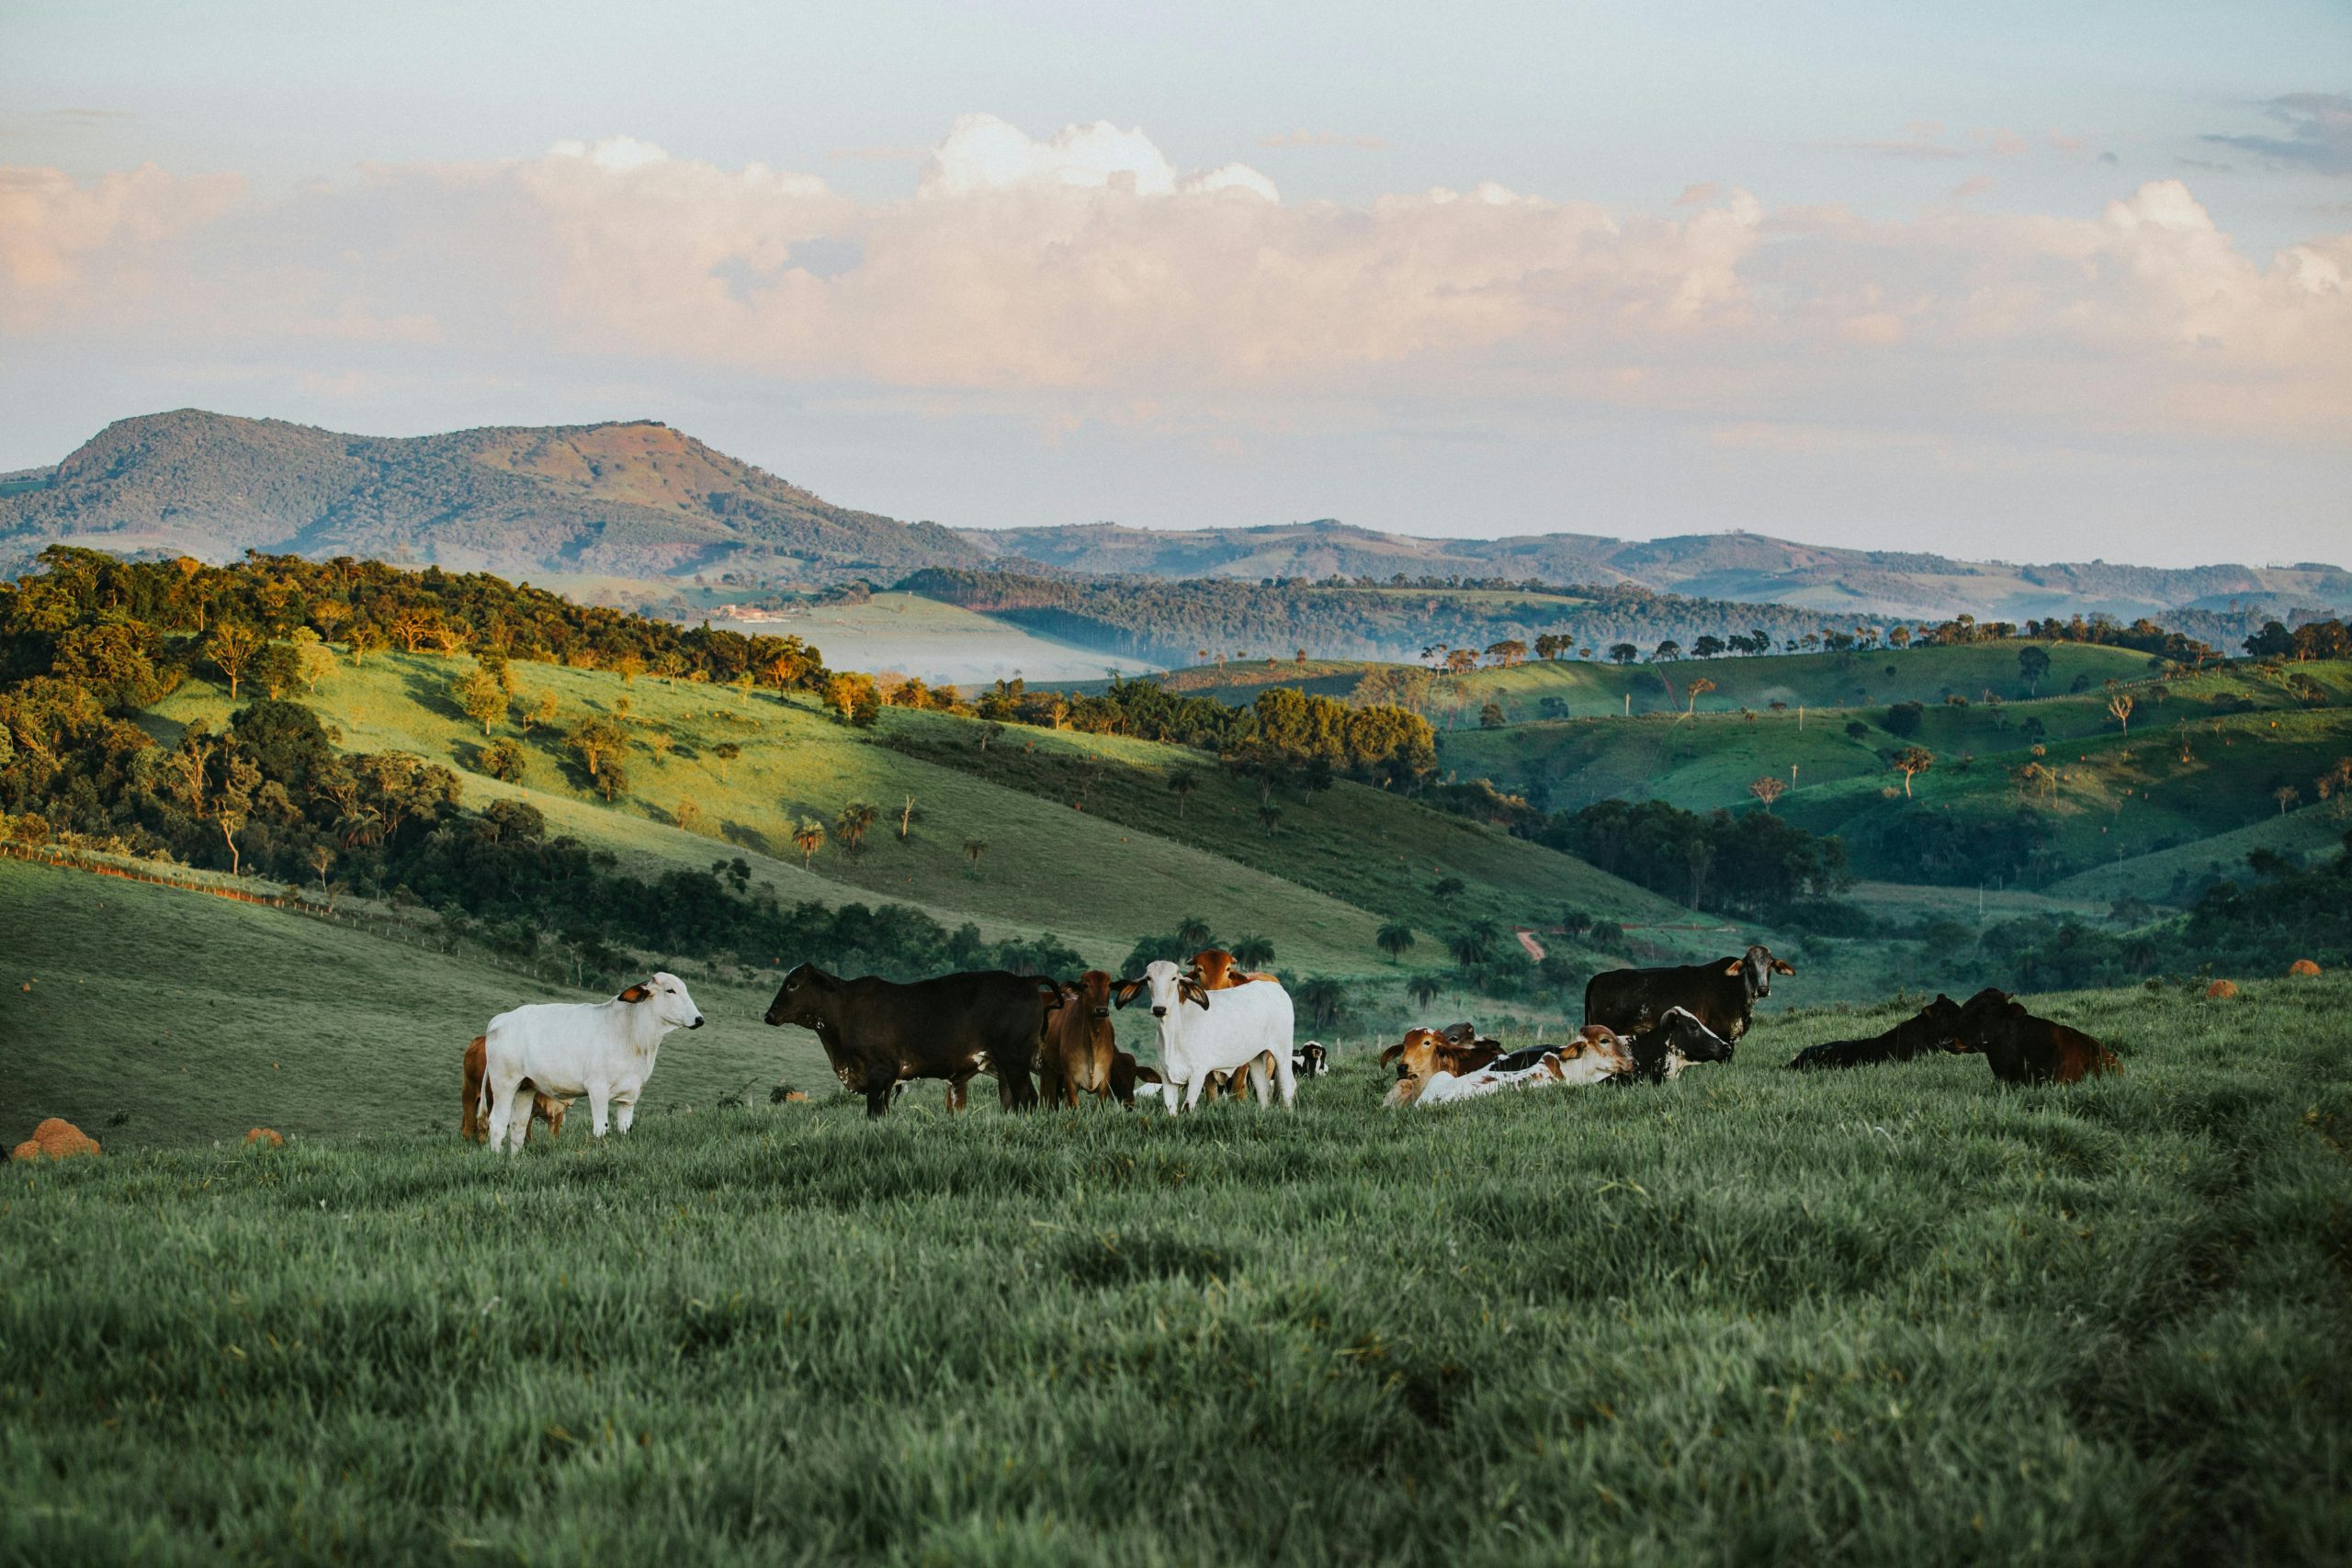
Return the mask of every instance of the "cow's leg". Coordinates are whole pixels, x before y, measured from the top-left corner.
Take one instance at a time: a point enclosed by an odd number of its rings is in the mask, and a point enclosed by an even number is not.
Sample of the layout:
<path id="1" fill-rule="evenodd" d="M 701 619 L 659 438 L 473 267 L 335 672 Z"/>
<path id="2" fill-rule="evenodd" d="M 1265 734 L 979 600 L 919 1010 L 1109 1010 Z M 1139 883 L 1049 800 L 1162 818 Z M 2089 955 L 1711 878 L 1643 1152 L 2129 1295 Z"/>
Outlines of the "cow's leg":
<path id="1" fill-rule="evenodd" d="M 1278 1050 L 1272 1055 L 1274 1076 L 1281 1102 L 1285 1109 L 1295 1109 L 1296 1089 L 1295 1068 L 1291 1057 L 1285 1053 Z"/>
<path id="2" fill-rule="evenodd" d="M 601 1141 L 606 1134 L 609 1123 L 608 1111 L 610 1101 L 610 1090 L 606 1085 L 592 1084 L 587 1088 L 590 1103 L 592 1136 Z"/>
<path id="3" fill-rule="evenodd" d="M 616 1125 L 619 1133 L 626 1134 L 629 1132 L 633 1122 L 637 1092 L 631 1091 L 625 1096 L 616 1096 L 614 1100 Z"/>
<path id="4" fill-rule="evenodd" d="M 1204 1073 L 1196 1074 L 1187 1084 L 1182 1110 L 1186 1112 L 1195 1111 L 1206 1089 L 1208 1074 Z M 1171 1103 L 1171 1112 L 1176 1108 Z"/>
<path id="5" fill-rule="evenodd" d="M 895 1095 L 896 1082 L 888 1082 L 879 1087 L 867 1089 L 865 1095 L 867 1114 L 870 1119 L 881 1117 L 886 1113 Z"/>
<path id="6" fill-rule="evenodd" d="M 488 1070 L 492 1100 L 488 1134 L 489 1145 L 495 1152 L 519 1152 L 522 1141 L 520 1135 L 514 1138 L 510 1148 L 507 1135 L 520 1091 L 521 1079 L 503 1082 L 494 1068 Z M 527 1120 L 528 1104 L 523 1106 L 524 1114 Z"/>
<path id="7" fill-rule="evenodd" d="M 974 1073 L 967 1072 L 951 1078 L 948 1083 L 945 1096 L 946 1107 L 950 1113 L 960 1113 L 968 1107 L 968 1084 Z"/>

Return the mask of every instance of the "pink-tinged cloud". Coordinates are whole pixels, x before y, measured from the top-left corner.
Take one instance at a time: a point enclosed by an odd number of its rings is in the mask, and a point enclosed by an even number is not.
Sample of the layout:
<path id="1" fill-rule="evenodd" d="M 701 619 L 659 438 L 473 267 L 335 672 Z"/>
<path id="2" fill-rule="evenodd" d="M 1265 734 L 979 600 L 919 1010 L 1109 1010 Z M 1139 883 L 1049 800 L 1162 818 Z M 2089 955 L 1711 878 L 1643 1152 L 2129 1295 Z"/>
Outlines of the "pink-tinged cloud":
<path id="1" fill-rule="evenodd" d="M 231 179 L 179 179 L 151 169 L 81 182 L 50 170 L 11 170 L 0 184 L 0 336 L 110 333 L 273 355 L 328 378 L 357 366 L 335 355 L 407 352 L 451 377 L 518 362 L 605 367 L 618 360 L 895 394 L 1015 398 L 1042 429 L 1075 408 L 1151 409 L 1154 420 L 1201 419 L 1208 409 L 1351 409 L 1383 395 L 1676 410 L 1741 428 L 1759 421 L 1842 428 L 1897 401 L 1928 423 L 2026 419 L 2050 431 L 2132 430 L 2341 442 L 2352 430 L 2352 234 L 2313 239 L 2258 265 L 2237 249 L 2179 181 L 2151 182 L 2093 216 L 1987 214 L 1948 203 L 1908 221 L 1867 220 L 1837 207 L 1767 209 L 1747 193 L 1691 186 L 1666 214 L 1537 197 L 1491 184 L 1387 195 L 1363 206 L 1289 201 L 1251 168 L 1177 169 L 1142 132 L 1098 122 L 1038 140 L 990 117 L 967 116 L 924 155 L 912 196 L 856 200 L 807 173 L 711 166 L 622 137 L 510 162 L 385 167 L 263 205 Z"/>

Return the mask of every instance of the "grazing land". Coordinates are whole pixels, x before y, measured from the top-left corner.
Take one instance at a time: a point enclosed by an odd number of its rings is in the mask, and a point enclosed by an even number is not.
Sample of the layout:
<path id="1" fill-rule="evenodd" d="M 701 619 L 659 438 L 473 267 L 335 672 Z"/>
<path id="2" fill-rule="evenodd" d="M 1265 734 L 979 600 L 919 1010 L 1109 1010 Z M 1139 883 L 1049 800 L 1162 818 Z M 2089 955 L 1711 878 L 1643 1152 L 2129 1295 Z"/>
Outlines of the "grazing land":
<path id="1" fill-rule="evenodd" d="M 1734 1062 L 1656 1089 L 1554 1090 L 1423 1112 L 1382 1113 L 1379 1076 L 1361 1055 L 1305 1089 L 1295 1116 L 1226 1105 L 1182 1122 L 1112 1111 L 950 1120 L 915 1100 L 877 1123 L 841 1102 L 649 1115 L 627 1141 L 538 1143 L 510 1167 L 446 1133 L 367 1132 L 372 1103 L 407 1067 L 319 1085 L 346 1112 L 343 1134 L 268 1151 L 199 1146 L 9 1169 L 0 1177 L 0 1247 L 24 1266 L 0 1290 L 0 1555 L 8 1561 L 440 1559 L 540 1562 L 1283 1561 L 2341 1562 L 2352 1550 L 2352 1299 L 2344 1267 L 2352 1190 L 2342 1025 L 2352 986 L 2265 981 L 2231 1003 L 2140 990 L 2037 998 L 2117 1047 L 2125 1073 L 2065 1089 L 2005 1089 L 1971 1058 L 1804 1077 L 1776 1069 L 1800 1045 L 1883 1026 L 1899 1009 L 1765 1019 Z M 316 1034 L 289 1001 L 243 1024 L 252 1043 L 292 1050 Z"/>

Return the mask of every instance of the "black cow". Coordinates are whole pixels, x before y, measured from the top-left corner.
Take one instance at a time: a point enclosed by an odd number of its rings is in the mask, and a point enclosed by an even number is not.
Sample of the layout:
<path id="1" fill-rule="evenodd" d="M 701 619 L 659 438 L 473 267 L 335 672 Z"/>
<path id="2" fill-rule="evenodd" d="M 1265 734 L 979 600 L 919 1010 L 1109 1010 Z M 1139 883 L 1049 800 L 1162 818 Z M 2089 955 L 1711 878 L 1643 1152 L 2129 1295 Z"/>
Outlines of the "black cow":
<path id="1" fill-rule="evenodd" d="M 842 1088 L 865 1098 L 869 1117 L 884 1114 L 899 1082 L 918 1078 L 945 1078 L 950 1110 L 963 1109 L 968 1079 L 983 1072 L 996 1077 L 1001 1106 L 1008 1111 L 1032 1109 L 1038 1099 L 1031 1078 L 1047 1011 L 1060 1000 L 1052 981 L 999 971 L 953 974 L 907 985 L 869 977 L 843 980 L 805 963 L 788 973 L 764 1017 L 768 1025 L 798 1025 L 815 1032 Z"/>
<path id="2" fill-rule="evenodd" d="M 1786 1065 L 1792 1069 L 1808 1070 L 1905 1061 L 1931 1052 L 1956 1048 L 1962 1015 L 1962 1006 L 1940 993 L 1917 1014 L 1872 1037 L 1826 1043 L 1803 1050 Z"/>
<path id="3" fill-rule="evenodd" d="M 1793 975 L 1793 968 L 1761 944 L 1749 947 L 1744 956 L 1729 956 L 1705 964 L 1651 969 L 1621 969 L 1595 975 L 1586 988 L 1584 1023 L 1602 1023 L 1622 1035 L 1632 1035 L 1657 1025 L 1669 1010 L 1680 1007 L 1724 1041 L 1736 1043 L 1749 1028 L 1754 999 L 1770 996 L 1772 975 Z"/>
<path id="4" fill-rule="evenodd" d="M 1728 1062 L 1734 1058 L 1734 1043 L 1709 1028 L 1689 1010 L 1674 1006 L 1652 1027 L 1625 1038 L 1635 1065 L 1631 1075 L 1622 1075 L 1611 1081 L 1622 1083 L 1635 1080 L 1656 1083 L 1677 1077 L 1686 1065 L 1702 1062 Z"/>

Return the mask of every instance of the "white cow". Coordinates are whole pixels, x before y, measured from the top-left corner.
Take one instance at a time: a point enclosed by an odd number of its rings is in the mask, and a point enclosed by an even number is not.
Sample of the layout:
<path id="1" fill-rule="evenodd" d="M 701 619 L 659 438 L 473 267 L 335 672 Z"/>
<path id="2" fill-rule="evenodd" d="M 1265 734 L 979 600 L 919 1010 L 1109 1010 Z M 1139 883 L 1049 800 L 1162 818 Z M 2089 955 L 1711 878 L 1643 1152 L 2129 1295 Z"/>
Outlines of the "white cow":
<path id="1" fill-rule="evenodd" d="M 1142 979 L 1123 980 L 1117 989 L 1117 1005 L 1123 1008 L 1146 989 L 1158 1028 L 1159 1067 L 1166 1082 L 1159 1098 L 1172 1115 L 1179 1111 L 1178 1089 L 1182 1086 L 1182 1111 L 1196 1108 L 1211 1073 L 1249 1069 L 1261 1104 L 1269 1102 L 1275 1086 L 1285 1108 L 1295 1106 L 1296 1089 L 1293 1065 L 1294 1008 L 1285 989 L 1279 983 L 1257 982 L 1210 993 L 1172 962 L 1162 960 L 1148 964 Z M 1259 1058 L 1271 1053 L 1274 1083 L 1270 1086 L 1268 1064 Z"/>
<path id="2" fill-rule="evenodd" d="M 527 1079 L 541 1093 L 560 1098 L 587 1095 L 595 1138 L 606 1133 L 608 1106 L 616 1108 L 619 1131 L 630 1130 L 637 1099 L 653 1070 L 662 1039 L 676 1028 L 699 1029 L 706 1021 L 680 979 L 665 971 L 601 1004 L 530 1004 L 496 1016 L 487 1027 L 482 1103 L 488 1114 L 489 1146 L 514 1153 L 522 1149 L 529 1121 L 513 1115 L 521 1085 Z M 517 1129 L 511 1143 L 502 1143 L 512 1122 Z"/>

